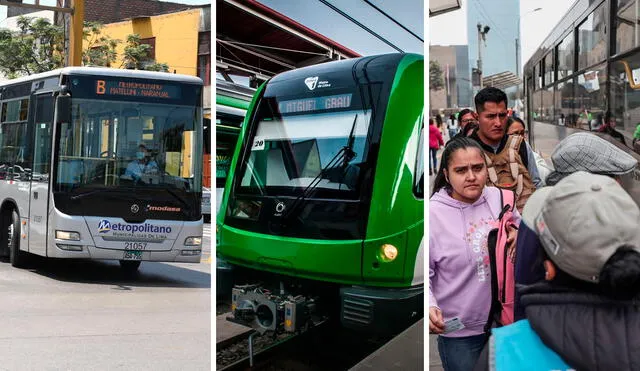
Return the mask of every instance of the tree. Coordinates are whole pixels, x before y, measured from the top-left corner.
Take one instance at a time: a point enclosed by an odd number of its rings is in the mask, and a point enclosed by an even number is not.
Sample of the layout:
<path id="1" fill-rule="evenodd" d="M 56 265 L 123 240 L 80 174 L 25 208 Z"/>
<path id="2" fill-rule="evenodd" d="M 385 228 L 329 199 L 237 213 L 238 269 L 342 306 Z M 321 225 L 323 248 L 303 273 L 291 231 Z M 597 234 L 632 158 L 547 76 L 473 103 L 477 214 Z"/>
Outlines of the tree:
<path id="1" fill-rule="evenodd" d="M 64 29 L 60 26 L 52 25 L 46 18 L 18 17 L 18 31 L 13 31 L 6 29 L 0 29 L 0 73 L 11 78 L 49 71 L 64 66 Z M 97 22 L 85 22 L 83 36 L 87 46 L 83 51 L 83 66 L 113 66 L 118 56 L 116 48 L 122 41 L 102 34 L 103 25 Z M 169 66 L 165 63 L 157 63 L 148 56 L 151 46 L 140 43 L 140 35 L 129 35 L 123 58 L 124 62 L 120 67 L 126 66 L 130 68 L 169 72 Z"/>
<path id="2" fill-rule="evenodd" d="M 430 92 L 429 99 L 430 105 L 433 100 L 431 92 L 441 90 L 444 86 L 444 82 L 443 73 L 439 63 L 436 61 L 429 61 L 429 94 Z M 433 110 L 431 108 L 430 112 Z"/>
<path id="3" fill-rule="evenodd" d="M 46 19 L 25 17 L 20 16 L 17 22 L 19 31 L 12 31 L 5 29 L 0 29 L 0 72 L 9 78 L 49 71 L 63 66 L 64 39 L 62 27 L 53 25 Z"/>
<path id="4" fill-rule="evenodd" d="M 108 36 L 102 34 L 103 25 L 101 23 L 93 21 L 84 21 L 83 39 L 87 42 L 87 47 L 83 52 L 83 65 L 88 66 L 100 66 L 109 67 L 117 60 L 117 53 L 116 48 L 121 42 L 121 40 L 113 39 Z"/>
<path id="5" fill-rule="evenodd" d="M 429 89 L 437 91 L 444 87 L 444 83 L 443 72 L 440 65 L 437 61 L 429 61 Z"/>
<path id="6" fill-rule="evenodd" d="M 149 57 L 149 54 L 151 49 L 151 45 L 140 43 L 140 36 L 137 34 L 131 34 L 127 36 L 127 44 L 124 50 L 124 54 L 122 66 L 128 69 L 137 69 L 155 71 L 168 72 L 169 66 L 165 63 L 158 63 Z"/>

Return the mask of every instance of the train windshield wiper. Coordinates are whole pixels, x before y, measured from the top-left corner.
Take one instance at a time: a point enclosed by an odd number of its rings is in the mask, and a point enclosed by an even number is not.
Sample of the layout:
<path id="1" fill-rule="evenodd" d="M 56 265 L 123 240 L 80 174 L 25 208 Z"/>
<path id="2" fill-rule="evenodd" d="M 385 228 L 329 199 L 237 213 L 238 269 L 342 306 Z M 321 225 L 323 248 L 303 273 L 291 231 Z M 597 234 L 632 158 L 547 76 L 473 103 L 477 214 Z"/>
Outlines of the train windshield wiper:
<path id="1" fill-rule="evenodd" d="M 310 183 L 298 197 L 293 202 L 283 216 L 283 219 L 286 220 L 293 215 L 296 210 L 300 207 L 315 190 L 329 170 L 336 169 L 339 165 L 343 172 L 356 155 L 353 149 L 355 138 L 355 130 L 357 123 L 358 116 L 356 113 L 346 145 L 341 148 L 336 154 Z"/>

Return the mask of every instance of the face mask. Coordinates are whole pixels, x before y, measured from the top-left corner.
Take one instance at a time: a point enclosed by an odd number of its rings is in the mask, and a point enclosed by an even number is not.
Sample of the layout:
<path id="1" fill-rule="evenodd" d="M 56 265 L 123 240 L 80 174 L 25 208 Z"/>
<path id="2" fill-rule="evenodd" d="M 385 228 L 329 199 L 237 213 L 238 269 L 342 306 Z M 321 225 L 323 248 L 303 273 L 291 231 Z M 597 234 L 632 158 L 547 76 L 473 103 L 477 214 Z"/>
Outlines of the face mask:
<path id="1" fill-rule="evenodd" d="M 140 160 L 144 159 L 145 155 L 145 153 L 143 152 L 137 152 L 136 155 L 137 159 Z"/>

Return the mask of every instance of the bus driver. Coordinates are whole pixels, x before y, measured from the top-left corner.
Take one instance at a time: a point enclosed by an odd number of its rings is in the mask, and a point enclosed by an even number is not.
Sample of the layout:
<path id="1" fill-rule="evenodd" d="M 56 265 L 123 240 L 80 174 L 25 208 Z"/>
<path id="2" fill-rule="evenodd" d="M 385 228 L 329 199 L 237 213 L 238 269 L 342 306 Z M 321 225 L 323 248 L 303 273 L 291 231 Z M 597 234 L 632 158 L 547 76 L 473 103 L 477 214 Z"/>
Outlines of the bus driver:
<path id="1" fill-rule="evenodd" d="M 152 174 L 156 174 L 159 170 L 157 163 L 150 158 L 149 152 L 144 144 L 140 144 L 136 153 L 136 159 L 129 163 L 126 169 L 124 176 L 129 177 L 135 180 L 139 180 L 143 175 Z"/>

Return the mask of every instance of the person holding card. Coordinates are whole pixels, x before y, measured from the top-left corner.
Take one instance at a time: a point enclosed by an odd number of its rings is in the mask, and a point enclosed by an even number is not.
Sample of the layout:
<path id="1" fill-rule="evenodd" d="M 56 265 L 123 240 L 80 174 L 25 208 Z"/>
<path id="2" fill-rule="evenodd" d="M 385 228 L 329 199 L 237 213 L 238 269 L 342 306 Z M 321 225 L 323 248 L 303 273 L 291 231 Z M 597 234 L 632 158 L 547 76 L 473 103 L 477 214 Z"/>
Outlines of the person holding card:
<path id="1" fill-rule="evenodd" d="M 495 228 L 502 208 L 501 192 L 498 188 L 486 186 L 488 174 L 482 148 L 473 140 L 465 137 L 459 137 L 450 141 L 444 149 L 439 170 L 435 180 L 430 206 L 429 267 L 429 332 L 439 334 L 438 347 L 443 366 L 446 371 L 467 371 L 473 368 L 487 340 L 484 328 L 488 320 L 491 302 L 491 272 L 487 247 L 489 231 Z M 514 210 L 513 222 L 518 225 L 521 219 L 518 211 Z M 516 233 L 514 228 L 508 238 L 513 239 Z"/>

